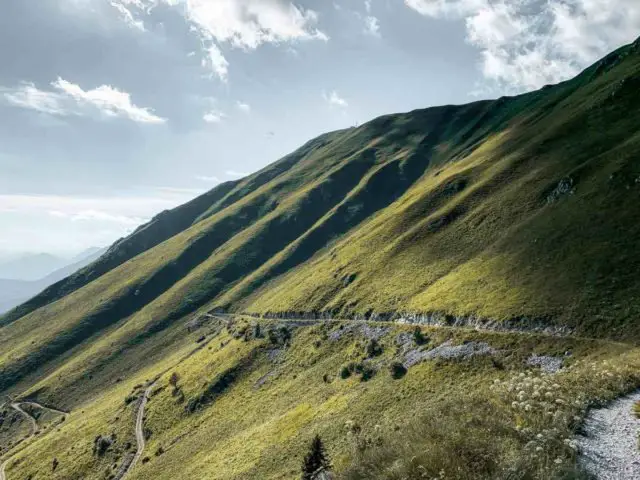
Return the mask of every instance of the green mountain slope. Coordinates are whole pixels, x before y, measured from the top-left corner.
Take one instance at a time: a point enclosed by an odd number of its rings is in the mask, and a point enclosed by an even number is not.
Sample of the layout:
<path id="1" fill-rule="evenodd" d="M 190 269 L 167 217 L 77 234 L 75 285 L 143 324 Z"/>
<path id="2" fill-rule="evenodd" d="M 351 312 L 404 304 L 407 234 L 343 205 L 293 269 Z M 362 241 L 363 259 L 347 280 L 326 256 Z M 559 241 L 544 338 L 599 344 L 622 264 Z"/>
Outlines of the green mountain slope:
<path id="1" fill-rule="evenodd" d="M 636 281 L 640 260 L 640 114 L 640 41 L 618 50 L 572 80 L 523 95 L 459 106 L 446 106 L 381 117 L 362 126 L 319 136 L 283 159 L 238 182 L 227 182 L 182 207 L 163 213 L 114 246 L 97 261 L 0 318 L 0 393 L 25 395 L 69 409 L 88 408 L 96 414 L 95 420 L 77 427 L 85 437 L 113 422 L 122 433 L 125 427 L 111 418 L 133 384 L 163 374 L 194 346 L 192 331 L 206 312 L 221 311 L 273 316 L 320 315 L 343 318 L 401 313 L 484 317 L 498 322 L 524 318 L 571 327 L 579 335 L 636 342 L 640 337 L 640 283 Z M 196 355 L 216 357 L 187 367 L 186 401 L 207 405 L 221 396 L 229 409 L 246 397 L 259 376 L 268 374 L 265 347 L 224 336 L 220 345 Z M 274 417 L 269 427 L 227 425 L 224 452 L 237 448 L 243 439 L 266 427 L 270 440 L 284 420 Z M 354 400 L 344 391 L 331 402 L 354 402 L 365 410 L 393 402 L 393 386 L 387 385 L 369 402 L 361 391 Z M 226 478 L 259 478 L 255 472 L 280 471 L 272 478 L 290 478 L 275 464 L 266 465 L 252 457 Z M 358 342 L 309 357 L 326 363 L 328 372 L 349 359 L 348 352 L 361 347 Z M 313 408 L 294 412 L 282 403 L 281 415 L 292 415 L 306 425 L 308 416 L 331 411 L 315 408 L 331 396 L 322 387 L 314 392 Z M 171 435 L 209 422 L 228 421 L 214 416 L 195 421 L 191 416 L 171 418 Z M 304 364 L 316 341 L 303 336 L 290 371 Z M 115 460 L 89 458 L 69 478 L 78 478 Z M 294 381 L 278 386 L 278 395 L 303 395 L 303 385 Z M 606 354 L 609 342 L 583 344 L 584 356 Z M 408 409 L 421 382 L 415 377 L 404 398 Z M 225 396 L 227 380 L 244 385 L 230 400 Z M 199 393 L 199 385 L 210 382 L 212 374 L 228 379 Z M 295 436 L 293 431 L 277 454 L 284 459 Z M 269 400 L 259 396 L 251 408 L 265 408 Z M 469 378 L 468 389 L 482 376 Z M 244 468 L 258 469 L 249 477 Z M 223 342 L 232 342 L 232 354 Z"/>

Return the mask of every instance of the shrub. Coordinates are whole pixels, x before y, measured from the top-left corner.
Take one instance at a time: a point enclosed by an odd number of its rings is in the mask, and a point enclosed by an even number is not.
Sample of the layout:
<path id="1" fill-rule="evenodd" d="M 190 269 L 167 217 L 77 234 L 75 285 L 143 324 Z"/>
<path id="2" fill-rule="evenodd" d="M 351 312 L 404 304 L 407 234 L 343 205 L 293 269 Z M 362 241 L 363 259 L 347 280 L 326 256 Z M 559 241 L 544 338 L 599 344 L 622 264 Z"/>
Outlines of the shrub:
<path id="1" fill-rule="evenodd" d="M 354 366 L 354 371 L 361 376 L 361 381 L 365 382 L 372 378 L 375 374 L 375 370 L 372 367 L 365 363 L 359 363 Z"/>
<path id="2" fill-rule="evenodd" d="M 350 377 L 352 373 L 351 368 L 350 370 L 349 366 L 343 366 L 340 372 L 340 376 L 342 379 L 346 379 Z"/>
<path id="3" fill-rule="evenodd" d="M 368 343 L 366 347 L 366 353 L 368 358 L 370 358 L 378 356 L 382 354 L 383 353 L 383 349 L 382 347 L 376 339 L 371 339 Z"/>
<path id="4" fill-rule="evenodd" d="M 407 368 L 400 362 L 394 362 L 390 365 L 390 369 L 391 375 L 394 379 L 398 379 L 402 378 L 406 375 L 407 371 Z"/>
<path id="5" fill-rule="evenodd" d="M 169 384 L 175 388 L 176 388 L 180 378 L 179 374 L 177 372 L 173 372 L 170 377 L 169 380 Z"/>
<path id="6" fill-rule="evenodd" d="M 638 418 L 640 418 L 640 401 L 636 401 L 632 407 L 634 415 Z"/>
<path id="7" fill-rule="evenodd" d="M 413 337 L 415 344 L 420 346 L 425 344 L 429 341 L 428 337 L 425 336 L 420 328 L 421 327 L 416 326 L 413 331 Z"/>
<path id="8" fill-rule="evenodd" d="M 321 473 L 328 472 L 331 467 L 330 462 L 321 439 L 317 434 L 310 444 L 309 451 L 304 460 L 302 468 L 302 480 L 316 480 Z"/>
<path id="9" fill-rule="evenodd" d="M 99 436 L 95 438 L 94 442 L 93 453 L 101 457 L 103 456 L 111 446 L 113 442 L 111 438 L 99 435 Z"/>

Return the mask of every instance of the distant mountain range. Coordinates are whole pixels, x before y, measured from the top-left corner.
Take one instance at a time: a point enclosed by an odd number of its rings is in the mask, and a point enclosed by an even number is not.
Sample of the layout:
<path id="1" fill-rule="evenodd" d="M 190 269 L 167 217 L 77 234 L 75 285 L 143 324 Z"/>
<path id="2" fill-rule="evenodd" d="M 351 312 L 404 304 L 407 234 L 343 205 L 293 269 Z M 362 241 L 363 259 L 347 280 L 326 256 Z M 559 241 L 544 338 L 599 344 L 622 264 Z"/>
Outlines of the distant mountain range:
<path id="1" fill-rule="evenodd" d="M 105 252 L 105 248 L 92 247 L 69 259 L 66 259 L 45 253 L 39 254 L 25 255 L 0 264 L 0 314 L 5 312 L 29 299 L 51 285 L 65 278 L 96 260 Z"/>

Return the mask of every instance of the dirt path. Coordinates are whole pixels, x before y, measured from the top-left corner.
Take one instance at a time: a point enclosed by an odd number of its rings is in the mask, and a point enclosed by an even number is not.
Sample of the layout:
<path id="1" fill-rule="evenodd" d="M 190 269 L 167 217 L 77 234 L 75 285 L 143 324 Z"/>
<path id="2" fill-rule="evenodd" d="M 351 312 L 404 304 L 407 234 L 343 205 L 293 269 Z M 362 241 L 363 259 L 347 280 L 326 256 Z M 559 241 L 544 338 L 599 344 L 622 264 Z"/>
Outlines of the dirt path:
<path id="1" fill-rule="evenodd" d="M 6 460 L 0 464 L 0 480 L 6 480 L 5 471 L 7 465 L 9 461 L 9 459 Z"/>
<path id="2" fill-rule="evenodd" d="M 12 408 L 20 414 L 24 416 L 31 423 L 32 427 L 32 435 L 37 434 L 39 430 L 39 428 L 36 419 L 25 411 L 20 407 L 21 403 L 11 403 L 11 408 Z"/>
<path id="3" fill-rule="evenodd" d="M 30 405 L 39 408 L 43 410 L 47 410 L 53 413 L 55 413 L 61 415 L 68 415 L 69 413 L 70 412 L 63 411 L 52 407 L 48 407 L 33 401 L 24 401 L 26 402 L 21 402 L 22 405 Z"/>
<path id="4" fill-rule="evenodd" d="M 31 423 L 32 429 L 31 437 L 39 432 L 39 428 L 36 419 L 29 414 L 20 407 L 21 403 L 11 403 L 10 407 L 23 416 Z M 0 480 L 6 480 L 6 475 L 5 471 L 8 464 L 12 457 L 10 457 L 0 464 Z"/>
<path id="5" fill-rule="evenodd" d="M 20 405 L 30 405 L 62 415 L 67 415 L 70 413 L 51 407 L 46 407 L 36 402 L 28 401 L 23 402 L 14 402 L 10 403 L 10 407 L 23 416 L 31 423 L 32 428 L 32 432 L 26 439 L 39 433 L 39 427 L 35 418 L 22 409 Z M 6 468 L 12 457 L 12 455 L 0 464 L 0 480 L 6 480 Z"/>
<path id="6" fill-rule="evenodd" d="M 114 480 L 122 480 L 130 473 L 142 456 L 145 447 L 144 424 L 144 417 L 146 405 L 149 399 L 150 393 L 157 382 L 152 382 L 147 388 L 144 393 L 137 411 L 135 431 L 136 436 L 137 448 L 136 454 L 131 461 Z M 0 476 L 0 480 L 3 480 Z"/>
<path id="7" fill-rule="evenodd" d="M 640 390 L 632 394 L 621 398 L 602 408 L 590 410 L 583 428 L 584 434 L 577 438 L 580 453 L 579 464 L 598 480 L 632 480 L 640 478 L 640 453 L 638 441 L 640 430 L 640 421 L 632 412 L 632 408 L 635 402 L 640 400 Z"/>

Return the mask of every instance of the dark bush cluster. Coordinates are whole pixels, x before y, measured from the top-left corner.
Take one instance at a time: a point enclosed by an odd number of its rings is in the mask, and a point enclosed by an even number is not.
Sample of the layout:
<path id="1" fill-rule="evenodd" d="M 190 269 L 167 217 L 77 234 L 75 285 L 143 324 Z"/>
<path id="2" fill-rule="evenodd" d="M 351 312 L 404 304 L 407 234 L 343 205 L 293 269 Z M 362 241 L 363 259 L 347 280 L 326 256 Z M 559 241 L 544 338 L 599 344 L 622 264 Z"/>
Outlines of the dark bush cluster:
<path id="1" fill-rule="evenodd" d="M 105 454 L 115 441 L 115 439 L 111 437 L 106 437 L 99 435 L 94 439 L 93 454 L 101 457 L 105 455 Z"/>
<path id="2" fill-rule="evenodd" d="M 352 362 L 345 366 L 343 366 L 340 372 L 340 376 L 343 380 L 349 378 L 352 374 L 356 374 L 360 376 L 361 381 L 367 381 L 373 377 L 376 373 L 375 369 L 368 364 L 364 362 L 354 363 Z"/>
<path id="3" fill-rule="evenodd" d="M 393 362 L 390 366 L 390 371 L 391 375 L 394 379 L 398 379 L 402 378 L 406 375 L 407 371 L 407 368 L 400 362 Z"/>
<path id="4" fill-rule="evenodd" d="M 383 353 L 383 349 L 382 347 L 376 339 L 371 339 L 368 343 L 366 347 L 366 353 L 368 358 L 371 358 L 379 356 Z"/>

